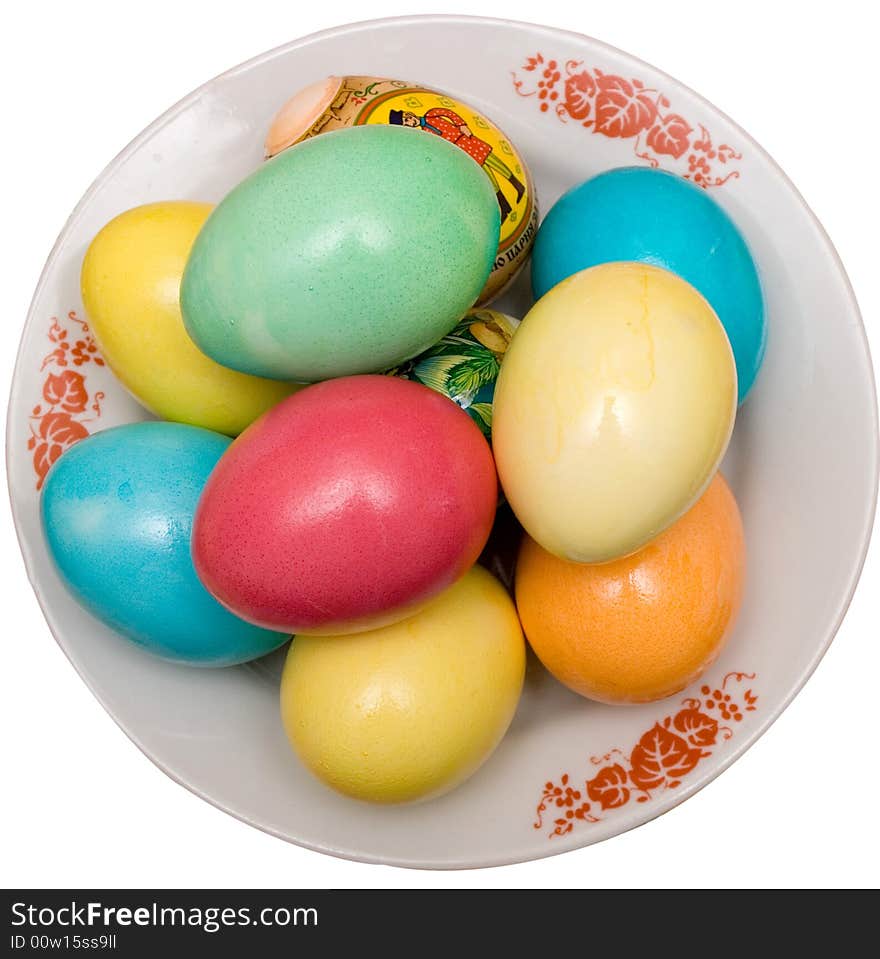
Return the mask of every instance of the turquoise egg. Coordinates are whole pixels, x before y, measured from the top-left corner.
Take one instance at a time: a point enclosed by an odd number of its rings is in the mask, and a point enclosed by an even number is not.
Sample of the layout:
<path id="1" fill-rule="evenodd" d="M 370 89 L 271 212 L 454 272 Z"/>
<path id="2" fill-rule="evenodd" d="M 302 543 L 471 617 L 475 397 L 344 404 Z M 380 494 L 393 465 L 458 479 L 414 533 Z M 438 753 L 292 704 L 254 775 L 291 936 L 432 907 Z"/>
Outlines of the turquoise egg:
<path id="1" fill-rule="evenodd" d="M 197 502 L 208 476 L 231 442 L 229 438 L 198 427 L 161 422 L 146 422 L 117 427 L 92 435 L 67 450 L 48 473 L 41 499 L 43 528 L 49 551 L 67 588 L 93 615 L 147 651 L 166 659 L 201 666 L 223 666 L 243 662 L 268 653 L 289 637 L 245 623 L 214 600 L 197 579 L 190 554 L 190 536 Z"/>
<path id="2" fill-rule="evenodd" d="M 203 352 L 225 366 L 264 377 L 307 382 L 357 373 L 381 372 L 420 353 L 448 333 L 478 297 L 490 273 L 499 239 L 500 212 L 488 178 L 466 153 L 447 141 L 403 127 L 369 124 L 336 131 L 303 142 L 271 159 L 233 190 L 211 214 L 193 246 L 181 284 L 181 306 L 187 331 Z"/>
<path id="3" fill-rule="evenodd" d="M 570 275 L 593 266 L 614 261 L 641 261 L 665 268 L 683 277 L 708 300 L 726 329 L 737 367 L 739 403 L 747 396 L 762 363 L 766 340 L 766 318 L 759 275 L 750 252 L 737 226 L 707 191 L 671 173 L 645 167 L 630 167 L 612 170 L 589 179 L 569 191 L 551 208 L 539 229 L 533 250 L 532 285 L 536 300 Z"/>

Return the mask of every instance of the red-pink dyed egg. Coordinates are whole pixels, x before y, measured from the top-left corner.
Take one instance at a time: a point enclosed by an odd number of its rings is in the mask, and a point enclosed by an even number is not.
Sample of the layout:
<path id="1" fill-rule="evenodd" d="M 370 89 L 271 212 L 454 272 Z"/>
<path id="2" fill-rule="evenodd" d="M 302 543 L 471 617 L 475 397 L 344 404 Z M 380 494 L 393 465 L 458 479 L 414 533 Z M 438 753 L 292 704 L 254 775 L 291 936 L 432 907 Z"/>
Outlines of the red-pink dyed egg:
<path id="1" fill-rule="evenodd" d="M 345 377 L 313 385 L 281 402 L 247 429 L 222 457 L 207 483 L 196 512 L 192 540 L 195 568 L 204 585 L 220 602 L 246 620 L 276 630 L 303 633 L 357 632 L 400 620 L 453 583 L 473 565 L 489 536 L 497 499 L 497 479 L 489 445 L 469 416 L 448 398 L 414 382 L 379 375 Z"/>

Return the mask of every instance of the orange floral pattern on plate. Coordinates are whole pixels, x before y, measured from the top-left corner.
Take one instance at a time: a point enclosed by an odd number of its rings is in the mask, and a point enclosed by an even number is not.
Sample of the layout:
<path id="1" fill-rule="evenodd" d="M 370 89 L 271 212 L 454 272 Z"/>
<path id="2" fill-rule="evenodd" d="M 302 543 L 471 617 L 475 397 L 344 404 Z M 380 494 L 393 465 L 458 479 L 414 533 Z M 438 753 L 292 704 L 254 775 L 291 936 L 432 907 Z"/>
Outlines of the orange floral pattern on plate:
<path id="1" fill-rule="evenodd" d="M 101 404 L 105 394 L 97 390 L 91 397 L 86 387 L 86 376 L 78 369 L 90 363 L 100 366 L 105 366 L 86 322 L 80 319 L 72 310 L 63 322 L 53 316 L 47 336 L 53 349 L 43 359 L 40 370 L 47 374 L 43 383 L 41 401 L 33 407 L 30 416 L 30 434 L 27 446 L 32 455 L 32 460 L 37 479 L 36 488 L 41 489 L 49 469 L 66 448 L 89 435 L 87 425 L 101 416 Z"/>
<path id="2" fill-rule="evenodd" d="M 641 81 L 603 72 L 599 69 L 586 67 L 581 60 L 567 60 L 561 67 L 556 59 L 546 59 L 540 52 L 527 58 L 520 69 L 525 78 L 515 70 L 512 74 L 515 90 L 521 97 L 534 97 L 542 114 L 551 111 L 563 123 L 575 122 L 595 133 L 611 138 L 632 139 L 635 156 L 653 168 L 663 166 L 704 188 L 717 187 L 740 175 L 734 164 L 743 156 L 728 144 L 715 145 L 709 131 L 700 123 L 694 125 L 678 113 L 672 111 L 670 101 L 661 91 L 646 87 Z"/>
<path id="3" fill-rule="evenodd" d="M 677 788 L 683 779 L 718 747 L 734 735 L 735 724 L 740 723 L 745 712 L 755 711 L 757 698 L 750 687 L 743 690 L 741 697 L 728 690 L 728 683 L 742 684 L 755 679 L 755 674 L 732 672 L 726 675 L 719 686 L 701 685 L 701 698 L 684 698 L 679 710 L 657 722 L 644 733 L 628 753 L 616 748 L 604 755 L 591 757 L 590 763 L 599 770 L 590 770 L 588 777 L 575 783 L 567 772 L 556 781 L 546 781 L 536 811 L 534 829 L 548 829 L 549 838 L 567 835 L 577 824 L 600 822 L 603 813 L 622 807 L 633 801 L 640 803 L 648 802 L 659 792 Z"/>

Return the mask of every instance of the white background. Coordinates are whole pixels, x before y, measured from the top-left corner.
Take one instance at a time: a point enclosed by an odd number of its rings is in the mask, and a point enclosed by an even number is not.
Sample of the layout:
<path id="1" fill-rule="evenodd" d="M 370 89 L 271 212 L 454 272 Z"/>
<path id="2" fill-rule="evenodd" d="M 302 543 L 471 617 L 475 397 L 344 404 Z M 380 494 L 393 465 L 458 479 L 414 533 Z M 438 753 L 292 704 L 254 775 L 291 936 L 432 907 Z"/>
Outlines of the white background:
<path id="1" fill-rule="evenodd" d="M 3 767 L 0 800 L 0 884 L 8 887 L 235 887 L 876 886 L 880 880 L 880 745 L 877 690 L 880 666 L 880 546 L 875 542 L 850 611 L 830 651 L 807 686 L 764 738 L 718 780 L 664 817 L 606 843 L 536 863 L 471 872 L 425 873 L 344 862 L 293 847 L 231 819 L 172 782 L 136 750 L 87 691 L 49 634 L 23 571 L 8 509 L 0 510 L 0 567 L 2 574 L 0 700 Z M 428 3 L 281 2 L 78 2 L 21 4 L 6 13 L 0 70 L 3 104 L 0 174 L 0 274 L 5 333 L 0 341 L 0 387 L 7 394 L 19 331 L 45 257 L 71 208 L 105 163 L 167 106 L 213 75 L 259 52 L 315 30 L 357 19 L 415 12 L 463 12 L 537 21 L 594 35 L 654 64 L 702 93 L 749 131 L 787 171 L 827 229 L 850 273 L 875 353 L 880 355 L 880 295 L 878 291 L 878 136 L 875 32 L 864 2 L 839 0 L 832 6 L 728 0 L 578 3 L 487 0 L 440 10 Z"/>

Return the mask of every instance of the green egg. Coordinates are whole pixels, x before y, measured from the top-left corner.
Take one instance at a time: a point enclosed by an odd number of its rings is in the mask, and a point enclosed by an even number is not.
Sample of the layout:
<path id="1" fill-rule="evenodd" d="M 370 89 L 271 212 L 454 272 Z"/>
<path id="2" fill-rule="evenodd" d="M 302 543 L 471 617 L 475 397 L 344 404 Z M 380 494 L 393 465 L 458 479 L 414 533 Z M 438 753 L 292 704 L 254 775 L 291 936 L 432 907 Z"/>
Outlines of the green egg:
<path id="1" fill-rule="evenodd" d="M 200 349 L 218 363 L 253 375 L 302 382 L 384 370 L 419 354 L 450 331 L 478 297 L 493 266 L 500 230 L 500 211 L 487 177 L 466 153 L 438 137 L 427 137 L 405 127 L 355 126 L 306 141 L 276 156 L 231 191 L 211 214 L 193 246 L 181 284 L 181 306 L 187 330 Z"/>

